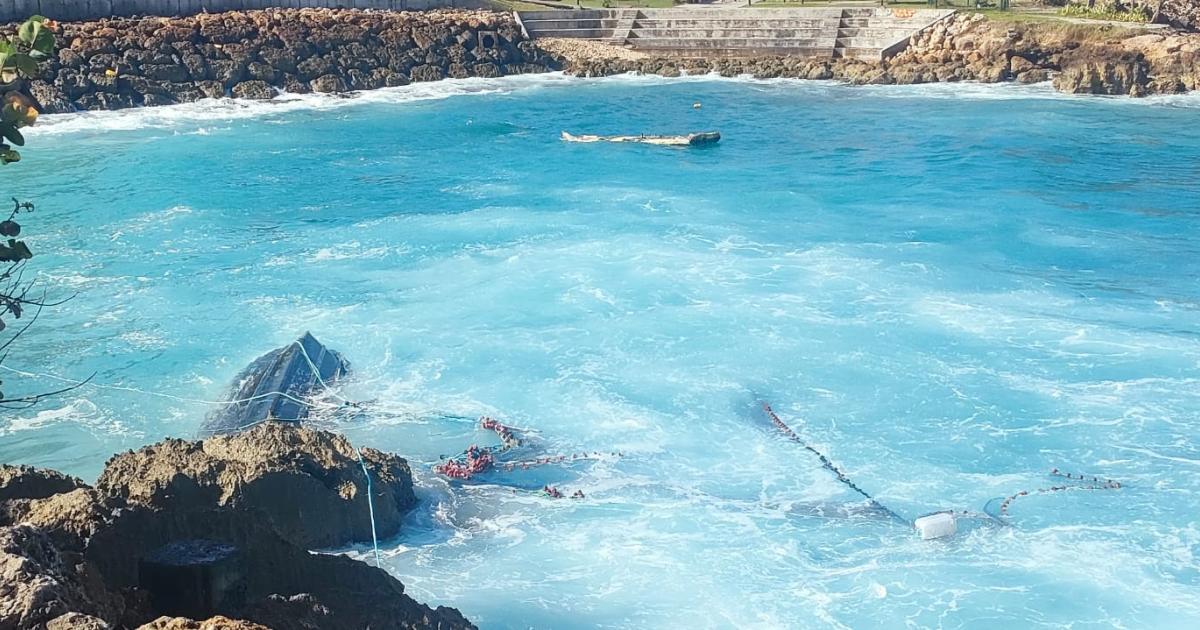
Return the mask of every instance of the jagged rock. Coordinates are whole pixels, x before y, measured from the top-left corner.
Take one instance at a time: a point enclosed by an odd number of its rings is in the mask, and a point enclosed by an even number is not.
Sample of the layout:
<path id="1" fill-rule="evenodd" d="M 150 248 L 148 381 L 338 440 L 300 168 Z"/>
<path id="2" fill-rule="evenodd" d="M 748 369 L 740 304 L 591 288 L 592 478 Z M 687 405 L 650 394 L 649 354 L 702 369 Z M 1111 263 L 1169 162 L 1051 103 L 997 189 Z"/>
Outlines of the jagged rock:
<path id="1" fill-rule="evenodd" d="M 336 71 L 336 67 L 330 58 L 323 56 L 315 56 L 304 60 L 296 64 L 296 75 L 302 79 L 312 81 L 322 76 L 331 74 Z"/>
<path id="2" fill-rule="evenodd" d="M 344 628 L 473 628 L 455 609 L 429 608 L 406 596 L 403 585 L 383 571 L 343 556 L 309 553 L 309 547 L 369 535 L 370 522 L 364 504 L 358 456 L 343 437 L 272 422 L 239 434 L 196 442 L 170 440 L 111 459 L 95 489 L 53 472 L 13 467 L 0 468 L 0 628 L 96 628 L 117 627 L 250 629 L 262 624 L 276 630 L 332 630 Z M 236 551 L 227 561 L 236 563 L 240 597 L 210 600 L 205 621 L 158 617 L 170 611 L 155 609 L 165 601 L 149 596 L 155 590 L 142 582 L 140 562 L 173 542 L 208 540 Z M 407 464 L 397 457 L 364 448 L 362 455 L 375 480 L 377 514 L 393 529 L 399 525 L 399 511 L 414 501 Z"/>
<path id="3" fill-rule="evenodd" d="M 65 94 L 54 85 L 47 83 L 42 80 L 35 80 L 29 84 L 29 95 L 33 97 L 37 105 L 38 112 L 45 114 L 59 114 L 70 112 L 74 109 Z"/>
<path id="4" fill-rule="evenodd" d="M 111 507 L 106 504 L 106 499 L 93 489 L 81 487 L 71 491 L 37 499 L 15 499 L 0 503 L 0 525 L 27 524 L 39 527 L 48 534 L 61 549 L 79 549 L 111 515 Z"/>
<path id="5" fill-rule="evenodd" d="M 331 74 L 326 74 L 311 81 L 310 85 L 313 92 L 324 93 L 338 93 L 347 91 L 347 86 L 341 77 Z"/>
<path id="6" fill-rule="evenodd" d="M 436 81 L 445 78 L 445 74 L 440 67 L 424 64 L 412 68 L 410 72 L 410 77 L 413 82 L 432 81 Z"/>
<path id="7" fill-rule="evenodd" d="M 222 98 L 227 95 L 226 88 L 221 82 L 215 81 L 202 81 L 195 84 L 195 88 L 202 94 L 204 98 Z"/>
<path id="8" fill-rule="evenodd" d="M 111 625 L 101 619 L 96 617 L 75 612 L 70 612 L 55 618 L 46 623 L 45 630 L 111 630 Z"/>
<path id="9" fill-rule="evenodd" d="M 70 566 L 45 532 L 29 524 L 10 527 L 0 527 L 0 629 L 35 628 L 71 611 L 89 610 L 91 606 Z"/>
<path id="10" fill-rule="evenodd" d="M 267 422 L 242 433 L 194 442 L 171 439 L 111 459 L 96 484 L 99 490 L 134 503 L 161 509 L 206 505 L 259 510 L 288 540 L 307 548 L 324 547 L 371 539 L 371 525 L 366 497 L 366 481 L 355 450 L 343 436 Z M 376 529 L 381 538 L 398 533 L 403 514 L 416 503 L 410 471 L 405 459 L 370 449 L 363 449 L 363 457 L 372 476 Z"/>
<path id="11" fill-rule="evenodd" d="M 312 90 L 309 83 L 302 81 L 293 75 L 286 75 L 282 82 L 283 89 L 288 93 L 303 94 L 310 93 Z"/>
<path id="12" fill-rule="evenodd" d="M 272 630 L 271 628 L 252 622 L 228 618 L 223 616 L 216 616 L 202 621 L 198 621 L 181 617 L 170 617 L 163 616 L 141 626 L 136 630 Z"/>
<path id="13" fill-rule="evenodd" d="M 271 100 L 275 95 L 274 91 L 267 82 L 260 80 L 253 80 L 240 83 L 232 88 L 232 95 L 236 98 L 240 98 L 254 100 Z"/>
<path id="14" fill-rule="evenodd" d="M 14 466 L 0 463 L 0 502 L 16 499 L 41 499 L 87 486 L 80 480 L 49 469 L 40 469 L 28 466 Z"/>
<path id="15" fill-rule="evenodd" d="M 237 61 L 223 59 L 221 60 L 212 60 L 208 63 L 211 69 L 211 75 L 215 81 L 221 83 L 225 87 L 230 88 L 240 82 L 245 78 L 245 73 L 246 69 L 244 64 Z"/>
<path id="16" fill-rule="evenodd" d="M 1106 61 L 1085 57 L 1066 65 L 1054 79 L 1054 86 L 1060 91 L 1077 94 L 1120 95 L 1142 96 L 1147 93 L 1148 78 L 1146 64 L 1139 56 L 1134 58 L 1119 59 L 1115 61 Z"/>
<path id="17" fill-rule="evenodd" d="M 149 64 L 142 66 L 141 71 L 144 77 L 156 80 L 177 83 L 191 79 L 187 67 L 182 65 L 168 64 Z"/>

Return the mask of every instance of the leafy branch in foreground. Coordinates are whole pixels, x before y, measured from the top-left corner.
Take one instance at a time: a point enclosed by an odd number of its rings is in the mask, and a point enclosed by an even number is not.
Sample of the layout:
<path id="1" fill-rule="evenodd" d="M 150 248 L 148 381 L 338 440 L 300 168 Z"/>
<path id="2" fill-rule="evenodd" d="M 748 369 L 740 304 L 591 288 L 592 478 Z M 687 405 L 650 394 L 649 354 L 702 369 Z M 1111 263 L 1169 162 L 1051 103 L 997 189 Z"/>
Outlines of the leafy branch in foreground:
<path id="1" fill-rule="evenodd" d="M 23 81 L 36 76 L 39 62 L 53 54 L 55 42 L 53 34 L 55 23 L 40 16 L 34 16 L 21 25 L 15 34 L 0 39 L 0 156 L 0 166 L 18 162 L 22 155 L 12 146 L 25 146 L 25 139 L 20 129 L 35 124 L 39 113 L 32 99 L 21 90 Z M 34 204 L 13 198 L 13 207 L 7 218 L 0 222 L 0 331 L 7 329 L 7 319 L 19 320 L 32 310 L 32 316 L 0 346 L 0 365 L 7 358 L 13 345 L 35 322 L 44 307 L 60 304 L 47 302 L 45 294 L 32 295 L 35 281 L 25 279 L 26 262 L 34 256 L 25 242 L 17 239 L 22 230 L 17 216 L 34 211 Z M 45 398 L 69 391 L 83 385 L 86 381 L 59 390 L 30 395 L 7 398 L 0 391 L 0 408 L 18 408 L 32 406 Z"/>

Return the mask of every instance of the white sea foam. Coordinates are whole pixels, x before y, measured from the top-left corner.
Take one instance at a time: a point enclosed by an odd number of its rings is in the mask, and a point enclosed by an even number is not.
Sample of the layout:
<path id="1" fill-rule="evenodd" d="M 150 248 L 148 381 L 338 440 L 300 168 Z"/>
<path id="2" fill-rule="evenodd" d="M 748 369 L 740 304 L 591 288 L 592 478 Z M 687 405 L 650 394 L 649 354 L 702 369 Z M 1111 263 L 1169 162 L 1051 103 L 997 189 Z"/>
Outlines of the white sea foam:
<path id="1" fill-rule="evenodd" d="M 876 86 L 848 86 L 839 82 L 781 78 L 757 79 L 750 76 L 724 77 L 715 74 L 669 77 L 631 73 L 600 78 L 580 78 L 554 72 L 493 78 L 449 79 L 340 95 L 318 94 L 284 94 L 270 101 L 255 101 L 236 99 L 207 99 L 185 104 L 121 110 L 47 115 L 25 134 L 31 136 L 76 133 L 103 133 L 144 129 L 170 129 L 177 133 L 205 135 L 226 127 L 214 127 L 213 122 L 276 116 L 297 111 L 322 111 L 372 104 L 397 104 L 514 92 L 523 90 L 596 84 L 640 85 L 647 86 L 703 82 L 742 83 L 768 89 L 835 94 L 839 90 L 857 90 L 861 93 L 884 98 L 932 98 L 956 100 L 1039 99 L 1096 99 L 1091 96 L 1074 96 L 1057 93 L 1049 83 L 1026 85 L 1008 83 L 986 84 L 969 82 Z M 1175 107 L 1200 108 L 1200 92 L 1182 95 L 1156 96 L 1143 99 L 1103 98 L 1104 103 L 1131 103 Z"/>

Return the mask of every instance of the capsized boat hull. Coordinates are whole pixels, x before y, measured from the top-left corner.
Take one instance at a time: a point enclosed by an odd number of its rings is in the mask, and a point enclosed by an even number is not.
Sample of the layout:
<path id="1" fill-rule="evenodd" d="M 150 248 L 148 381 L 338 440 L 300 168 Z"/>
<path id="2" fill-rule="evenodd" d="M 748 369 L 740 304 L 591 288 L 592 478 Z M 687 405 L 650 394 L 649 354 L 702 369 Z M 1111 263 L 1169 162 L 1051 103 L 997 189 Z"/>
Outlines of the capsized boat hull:
<path id="1" fill-rule="evenodd" d="M 720 140 L 720 133 L 716 131 L 694 133 L 683 135 L 618 135 L 606 136 L 585 134 L 581 135 L 574 135 L 564 130 L 561 135 L 562 139 L 567 142 L 586 143 L 602 142 L 625 143 L 638 143 L 662 146 L 689 147 L 712 145 Z"/>
<path id="2" fill-rule="evenodd" d="M 308 416 L 310 406 L 301 402 L 324 390 L 324 384 L 331 385 L 348 373 L 349 365 L 340 354 L 326 347 L 306 332 L 299 340 L 263 355 L 247 366 L 232 383 L 225 403 L 209 413 L 200 431 L 202 436 L 235 433 L 255 425 L 267 419 L 298 424 Z"/>

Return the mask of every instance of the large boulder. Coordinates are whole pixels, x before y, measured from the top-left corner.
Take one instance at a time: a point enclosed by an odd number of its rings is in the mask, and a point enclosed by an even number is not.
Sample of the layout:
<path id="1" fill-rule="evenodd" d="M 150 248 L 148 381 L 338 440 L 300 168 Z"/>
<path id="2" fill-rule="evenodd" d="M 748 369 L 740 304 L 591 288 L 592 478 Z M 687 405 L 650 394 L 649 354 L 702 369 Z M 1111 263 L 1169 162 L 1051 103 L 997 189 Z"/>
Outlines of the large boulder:
<path id="1" fill-rule="evenodd" d="M 332 630 L 344 628 L 465 629 L 474 627 L 456 609 L 426 607 L 405 594 L 404 585 L 384 571 L 344 556 L 310 553 L 309 548 L 370 538 L 370 523 L 362 464 L 370 470 L 377 516 L 385 536 L 397 531 L 401 513 L 415 502 L 408 465 L 399 457 L 364 448 L 361 458 L 344 437 L 271 422 L 239 434 L 194 442 L 169 440 L 112 458 L 95 489 L 55 472 L 22 467 L 0 467 L 0 630 L 128 627 L 248 630 Z M 185 549 L 200 543 L 230 551 L 222 557 L 221 578 L 233 580 L 220 591 L 233 596 L 214 598 L 194 595 L 212 590 L 176 591 L 159 577 L 193 569 L 164 560 L 164 550 Z M 176 603 L 202 601 L 196 621 L 177 617 Z"/>
<path id="2" fill-rule="evenodd" d="M 366 491 L 368 482 L 354 447 L 340 435 L 270 422 L 238 434 L 193 441 L 171 439 L 111 458 L 96 485 L 101 492 L 156 509 L 193 508 L 197 506 L 214 506 L 258 511 L 287 539 L 305 548 L 329 547 L 371 539 L 371 520 Z M 376 530 L 380 537 L 394 536 L 399 530 L 403 514 L 416 503 L 410 469 L 403 458 L 371 449 L 363 449 L 362 458 L 371 477 Z"/>
<path id="3" fill-rule="evenodd" d="M 1070 60 L 1065 61 L 1060 73 L 1053 80 L 1055 88 L 1062 92 L 1079 94 L 1145 96 L 1149 80 L 1146 63 L 1140 54 L 1127 54 L 1117 56 L 1080 54 L 1073 56 Z"/>

